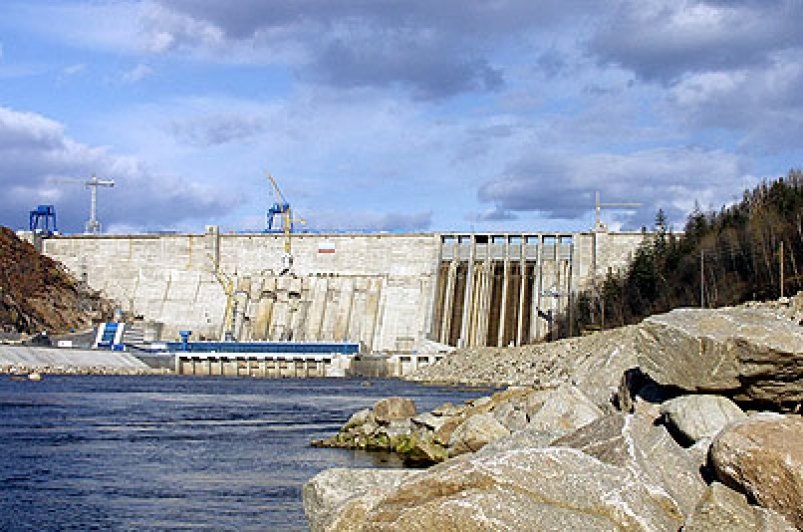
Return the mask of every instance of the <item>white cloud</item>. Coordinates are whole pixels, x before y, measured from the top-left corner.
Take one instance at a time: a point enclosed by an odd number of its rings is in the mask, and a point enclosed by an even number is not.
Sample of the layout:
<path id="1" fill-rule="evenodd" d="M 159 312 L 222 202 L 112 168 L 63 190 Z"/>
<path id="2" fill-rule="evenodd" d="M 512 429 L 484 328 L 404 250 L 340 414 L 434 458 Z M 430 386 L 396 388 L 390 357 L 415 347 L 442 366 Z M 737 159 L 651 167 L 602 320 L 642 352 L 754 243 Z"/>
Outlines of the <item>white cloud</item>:
<path id="1" fill-rule="evenodd" d="M 4 201 L 0 203 L 0 219 L 21 227 L 26 223 L 27 209 L 39 203 L 55 203 L 62 228 L 79 231 L 86 217 L 88 197 L 84 187 L 68 184 L 65 180 L 85 179 L 94 174 L 116 181 L 115 189 L 101 192 L 99 215 L 104 223 L 150 228 L 169 226 L 173 222 L 194 219 L 207 219 L 226 212 L 233 204 L 231 194 L 198 183 L 156 171 L 135 157 L 117 155 L 104 148 L 85 145 L 68 137 L 62 124 L 37 114 L 21 112 L 0 106 L 0 188 L 6 190 Z"/>
<path id="2" fill-rule="evenodd" d="M 635 151 L 620 155 L 605 153 L 577 154 L 541 152 L 531 154 L 511 166 L 500 176 L 485 183 L 479 190 L 479 200 L 495 204 L 495 209 L 505 212 L 519 212 L 536 211 L 545 216 L 555 218 L 579 218 L 591 212 L 594 205 L 594 193 L 600 191 L 605 202 L 634 202 L 643 204 L 639 208 L 610 215 L 632 229 L 650 224 L 658 209 L 663 209 L 675 223 L 680 223 L 697 201 L 706 206 L 730 202 L 746 187 L 754 185 L 757 180 L 747 170 L 745 161 L 738 156 L 718 150 L 707 150 L 696 148 L 672 148 Z"/>
<path id="3" fill-rule="evenodd" d="M 131 69 L 127 71 L 122 74 L 122 78 L 123 82 L 128 83 L 136 83 L 149 76 L 153 73 L 153 69 L 145 64 L 140 63 Z"/>
<path id="4" fill-rule="evenodd" d="M 66 76 L 73 76 L 82 73 L 86 70 L 86 65 L 82 63 L 77 64 L 73 64 L 66 67 L 61 72 Z"/>

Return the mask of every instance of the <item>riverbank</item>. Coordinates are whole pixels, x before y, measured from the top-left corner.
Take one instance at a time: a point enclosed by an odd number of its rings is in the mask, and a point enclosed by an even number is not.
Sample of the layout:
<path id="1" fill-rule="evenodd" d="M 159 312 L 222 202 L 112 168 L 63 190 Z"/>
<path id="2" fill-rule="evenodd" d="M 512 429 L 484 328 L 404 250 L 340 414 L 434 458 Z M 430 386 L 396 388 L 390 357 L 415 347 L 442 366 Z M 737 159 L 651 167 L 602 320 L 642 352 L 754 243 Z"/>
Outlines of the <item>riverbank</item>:
<path id="1" fill-rule="evenodd" d="M 416 381 L 455 384 L 517 385 L 503 392 L 462 405 L 445 404 L 428 412 L 411 412 L 399 397 L 354 414 L 328 444 L 362 448 L 383 447 L 437 464 L 425 470 L 388 473 L 362 470 L 330 470 L 317 475 L 304 486 L 305 508 L 312 530 L 506 529 L 657 530 L 794 530 L 803 526 L 803 298 L 803 292 L 788 300 L 714 310 L 682 309 L 649 318 L 641 324 L 547 345 L 508 349 L 462 350 L 415 374 Z"/>
<path id="2" fill-rule="evenodd" d="M 173 373 L 170 369 L 154 368 L 129 353 L 116 351 L 38 347 L 0 344 L 0 374 L 31 374 L 29 373 L 68 375 L 160 375 Z"/>

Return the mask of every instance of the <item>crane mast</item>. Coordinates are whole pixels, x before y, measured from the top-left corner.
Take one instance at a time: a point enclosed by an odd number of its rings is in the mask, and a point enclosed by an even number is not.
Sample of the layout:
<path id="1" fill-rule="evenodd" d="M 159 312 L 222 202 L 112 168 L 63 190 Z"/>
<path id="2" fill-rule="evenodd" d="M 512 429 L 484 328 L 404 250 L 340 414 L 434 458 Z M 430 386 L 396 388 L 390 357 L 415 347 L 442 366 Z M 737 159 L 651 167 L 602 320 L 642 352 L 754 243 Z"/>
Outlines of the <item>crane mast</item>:
<path id="1" fill-rule="evenodd" d="M 275 201 L 272 206 L 268 209 L 267 216 L 267 227 L 266 232 L 271 233 L 277 233 L 281 231 L 284 237 L 284 251 L 282 257 L 282 269 L 279 275 L 285 275 L 290 274 L 293 264 L 291 237 L 293 229 L 294 222 L 305 223 L 303 219 L 295 220 L 292 216 L 292 208 L 282 193 L 275 178 L 269 172 L 267 176 L 272 188 Z M 280 217 L 282 226 L 281 230 L 274 229 L 274 218 Z"/>

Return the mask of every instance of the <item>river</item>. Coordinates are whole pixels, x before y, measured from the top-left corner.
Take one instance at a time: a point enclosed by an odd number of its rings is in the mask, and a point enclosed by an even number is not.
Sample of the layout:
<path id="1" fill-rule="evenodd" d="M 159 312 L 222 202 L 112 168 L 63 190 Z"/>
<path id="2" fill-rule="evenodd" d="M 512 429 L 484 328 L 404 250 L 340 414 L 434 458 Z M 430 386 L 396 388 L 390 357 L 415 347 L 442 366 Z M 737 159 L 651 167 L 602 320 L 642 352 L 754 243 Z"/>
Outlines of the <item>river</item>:
<path id="1" fill-rule="evenodd" d="M 300 493 L 304 482 L 321 470 L 332 467 L 400 467 L 392 457 L 370 453 L 309 447 L 310 440 L 334 434 L 352 412 L 371 405 L 379 398 L 396 394 L 414 398 L 421 412 L 447 401 L 457 402 L 483 395 L 488 391 L 424 386 L 393 380 L 309 379 L 265 379 L 178 377 L 48 376 L 41 382 L 14 381 L 0 375 L 0 530 L 131 530 L 136 529 L 307 530 Z"/>

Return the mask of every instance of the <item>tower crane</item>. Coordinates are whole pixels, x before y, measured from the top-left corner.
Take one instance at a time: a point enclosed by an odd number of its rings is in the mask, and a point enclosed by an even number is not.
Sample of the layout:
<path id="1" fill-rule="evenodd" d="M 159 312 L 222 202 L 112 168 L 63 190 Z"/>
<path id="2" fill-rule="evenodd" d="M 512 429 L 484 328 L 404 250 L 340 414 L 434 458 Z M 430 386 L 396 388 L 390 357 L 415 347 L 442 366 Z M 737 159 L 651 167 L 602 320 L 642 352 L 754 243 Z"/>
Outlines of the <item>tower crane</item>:
<path id="1" fill-rule="evenodd" d="M 272 188 L 275 201 L 271 207 L 267 210 L 267 227 L 265 232 L 270 233 L 282 233 L 284 236 L 284 251 L 282 257 L 282 269 L 279 275 L 286 275 L 290 273 L 293 265 L 293 259 L 291 245 L 291 235 L 294 229 L 294 223 L 307 223 L 302 219 L 294 219 L 292 215 L 292 208 L 282 193 L 275 178 L 269 172 L 267 176 Z M 279 216 L 281 220 L 281 229 L 274 227 L 274 219 Z"/>
<path id="2" fill-rule="evenodd" d="M 630 202 L 600 202 L 600 192 L 596 190 L 595 197 L 595 223 L 594 230 L 604 230 L 606 226 L 601 219 L 601 212 L 602 208 L 621 208 L 625 209 L 642 207 L 642 203 Z"/>
<path id="3" fill-rule="evenodd" d="M 89 218 L 85 225 L 85 234 L 99 234 L 101 231 L 101 225 L 97 217 L 97 191 L 98 187 L 114 187 L 115 183 L 113 180 L 107 180 L 99 179 L 93 174 L 92 178 L 86 180 L 76 179 L 56 179 L 55 182 L 60 183 L 83 184 L 86 188 L 90 190 L 90 205 Z"/>

